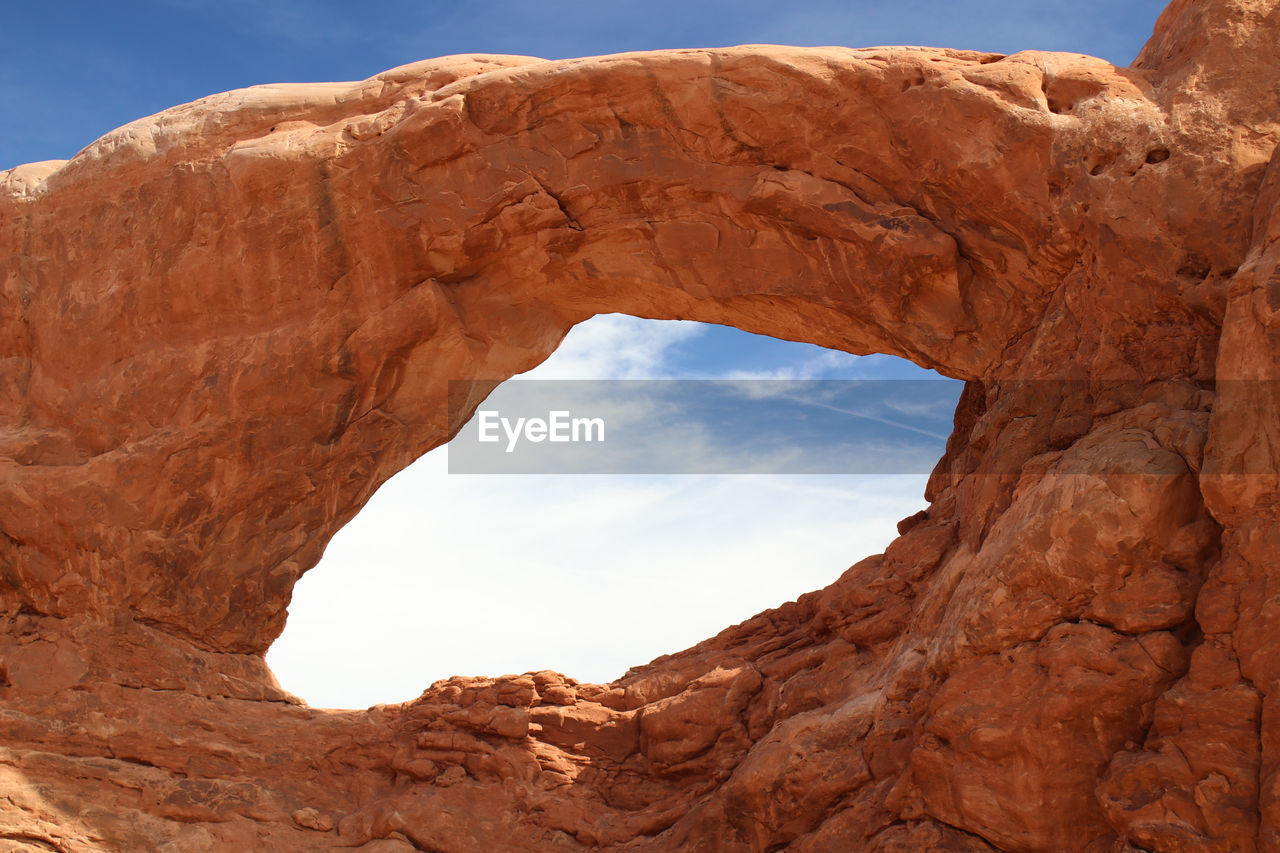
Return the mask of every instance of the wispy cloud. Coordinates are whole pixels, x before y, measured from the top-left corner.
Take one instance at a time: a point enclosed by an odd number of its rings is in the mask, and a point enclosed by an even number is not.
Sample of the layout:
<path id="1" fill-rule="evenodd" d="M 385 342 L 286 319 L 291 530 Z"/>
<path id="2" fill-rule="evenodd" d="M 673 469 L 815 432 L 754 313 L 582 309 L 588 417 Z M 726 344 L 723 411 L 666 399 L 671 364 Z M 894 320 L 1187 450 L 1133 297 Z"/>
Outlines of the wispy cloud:
<path id="1" fill-rule="evenodd" d="M 583 680 L 606 681 L 659 655 L 678 651 L 764 610 L 828 584 L 854 561 L 882 550 L 895 534 L 894 523 L 921 507 L 925 476 L 651 476 L 462 476 L 446 474 L 447 448 L 437 449 L 389 481 L 354 521 L 336 535 L 321 562 L 296 587 L 287 628 L 267 657 L 285 687 L 320 706 L 351 707 L 410 699 L 435 680 L 455 674 L 495 674 L 552 668 Z M 547 378 L 650 378 L 677 375 L 705 327 L 605 315 L 578 326 L 548 362 L 526 375 Z M 753 448 L 738 460 L 715 460 L 715 454 L 735 451 L 706 433 L 705 424 L 670 421 L 666 439 L 687 456 L 688 470 L 707 460 L 763 472 L 785 466 L 787 450 Z M 812 371 L 810 350 L 797 348 L 799 363 L 777 365 L 782 370 Z M 653 417 L 642 400 L 630 416 Z"/>
<path id="2" fill-rule="evenodd" d="M 656 322 L 619 314 L 599 315 L 572 329 L 553 356 L 541 365 L 520 377 L 527 379 L 565 379 L 588 380 L 623 379 L 655 379 L 670 378 L 673 374 L 668 362 L 674 345 L 693 339 L 703 333 L 705 326 L 699 323 L 680 321 Z"/>
<path id="3" fill-rule="evenodd" d="M 723 378 L 734 380 L 813 380 L 845 375 L 851 367 L 851 357 L 845 353 L 825 350 L 804 359 L 795 364 L 779 366 L 761 370 L 730 370 L 723 373 Z"/>

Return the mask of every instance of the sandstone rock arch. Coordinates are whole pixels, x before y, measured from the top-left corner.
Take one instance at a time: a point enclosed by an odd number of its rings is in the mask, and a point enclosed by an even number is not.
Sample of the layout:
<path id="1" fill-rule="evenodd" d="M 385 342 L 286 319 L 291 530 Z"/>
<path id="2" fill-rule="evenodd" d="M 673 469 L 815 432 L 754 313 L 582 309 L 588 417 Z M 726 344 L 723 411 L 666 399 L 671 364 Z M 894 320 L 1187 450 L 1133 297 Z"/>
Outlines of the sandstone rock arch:
<path id="1" fill-rule="evenodd" d="M 5 770 L 15 789 L 3 837 L 77 850 L 161 846 L 293 849 L 410 844 L 419 849 L 991 850 L 1276 849 L 1272 734 L 1275 619 L 1266 573 L 1276 535 L 1274 351 L 1275 189 L 1280 11 L 1273 0 L 1177 0 L 1132 68 L 1060 54 L 988 55 L 945 50 L 748 47 L 551 62 L 519 57 L 458 57 L 399 68 L 357 84 L 258 87 L 181 106 L 114 131 L 69 161 L 0 172 L 0 306 L 0 606 Z M 274 686 L 260 656 L 280 628 L 292 583 L 380 482 L 458 428 L 444 413 L 449 379 L 500 380 L 545 358 L 572 324 L 601 311 L 710 321 L 856 352 L 888 352 L 969 381 L 952 442 L 930 485 L 931 508 L 885 554 L 862 561 L 834 585 L 606 685 L 576 685 L 552 673 L 438 684 L 412 704 L 341 716 L 293 706 Z"/>

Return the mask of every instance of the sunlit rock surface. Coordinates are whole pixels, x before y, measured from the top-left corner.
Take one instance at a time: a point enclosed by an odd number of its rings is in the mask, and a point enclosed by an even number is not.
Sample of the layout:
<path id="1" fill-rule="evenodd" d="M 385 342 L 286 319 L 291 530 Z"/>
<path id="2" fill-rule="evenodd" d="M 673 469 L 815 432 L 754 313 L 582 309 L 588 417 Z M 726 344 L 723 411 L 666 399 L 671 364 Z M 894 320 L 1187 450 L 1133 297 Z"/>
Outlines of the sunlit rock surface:
<path id="1" fill-rule="evenodd" d="M 0 850 L 719 851 L 1280 851 L 1277 703 L 1280 643 L 1280 172 L 1270 164 L 1280 132 L 1280 1 L 1175 0 L 1131 69 L 1062 53 L 996 55 L 923 48 L 686 50 L 564 61 L 486 55 L 426 61 L 356 83 L 254 87 L 178 107 L 112 132 L 70 161 L 32 164 L 0 174 Z M 887 553 L 861 560 L 833 584 L 602 686 L 548 672 L 435 683 L 414 703 L 343 713 L 309 709 L 279 689 L 261 657 L 283 625 L 292 585 L 381 482 L 453 433 L 481 398 L 448 401 L 450 379 L 500 380 L 540 363 L 573 324 L 600 312 L 707 321 L 858 353 L 887 352 L 968 381 L 949 448 L 930 481 L 928 513 L 905 521 Z M 609 627 L 608 602 L 580 619 L 584 643 Z"/>

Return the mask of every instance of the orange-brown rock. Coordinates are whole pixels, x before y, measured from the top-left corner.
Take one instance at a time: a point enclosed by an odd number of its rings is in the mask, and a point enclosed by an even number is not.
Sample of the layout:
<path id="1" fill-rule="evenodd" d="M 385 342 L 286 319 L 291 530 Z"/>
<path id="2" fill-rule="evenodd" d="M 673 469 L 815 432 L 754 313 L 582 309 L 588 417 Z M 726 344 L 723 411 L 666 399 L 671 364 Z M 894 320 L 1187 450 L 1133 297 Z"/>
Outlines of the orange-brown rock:
<path id="1" fill-rule="evenodd" d="M 1174 0 L 1132 68 L 1060 53 L 997 55 L 921 48 L 689 50 L 566 61 L 480 56 L 424 61 L 354 84 L 255 87 L 175 108 L 113 132 L 73 158 L 0 172 L 0 850 L 691 851 L 1280 851 L 1280 275 L 1280 0 Z M 922 513 L 883 554 L 862 560 L 832 585 L 600 686 L 545 673 L 438 682 L 413 703 L 343 713 L 310 709 L 278 689 L 261 656 L 282 626 L 292 585 L 382 481 L 455 431 L 489 385 L 544 360 L 572 325 L 602 311 L 710 321 L 857 353 L 895 353 L 968 383 Z"/>

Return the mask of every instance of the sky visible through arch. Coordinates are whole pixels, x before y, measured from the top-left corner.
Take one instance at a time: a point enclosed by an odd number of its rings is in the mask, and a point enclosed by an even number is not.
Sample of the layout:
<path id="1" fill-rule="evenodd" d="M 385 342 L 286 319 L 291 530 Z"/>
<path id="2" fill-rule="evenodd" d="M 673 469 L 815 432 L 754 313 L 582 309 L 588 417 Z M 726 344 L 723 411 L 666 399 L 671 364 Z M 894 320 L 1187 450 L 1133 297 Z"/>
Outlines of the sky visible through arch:
<path id="1" fill-rule="evenodd" d="M 923 476 L 470 477 L 445 474 L 445 452 L 435 451 L 387 484 L 358 518 L 336 536 L 321 564 L 299 582 L 288 629 L 268 657 L 286 687 L 319 706 L 350 707 L 410 699 L 437 678 L 553 668 L 584 680 L 608 680 L 660 653 L 677 651 L 761 610 L 827 584 L 854 560 L 884 548 L 898 519 L 922 507 Z M 1134 59 L 1164 4 L 1158 0 L 1005 0 L 790 0 L 651 0 L 645 3 L 394 0 L 142 0 L 121 4 L 8 1 L 0 4 L 6 47 L 0 55 L 0 171 L 25 162 L 66 158 L 115 127 L 179 103 L 254 83 L 358 80 L 397 65 L 452 53 L 510 53 L 560 58 L 635 50 L 761 43 L 852 46 L 919 44 L 1008 52 L 1036 49 L 1089 53 L 1122 65 Z M 552 378 L 911 378 L 922 371 L 885 356 L 855 357 L 717 327 L 606 316 L 581 325 L 537 375 Z"/>
<path id="2" fill-rule="evenodd" d="M 923 508 L 924 475 L 460 475 L 447 473 L 448 448 L 442 446 L 390 480 L 351 523 L 334 537 L 321 563 L 298 582 L 286 630 L 267 657 L 284 686 L 319 706 L 354 707 L 413 698 L 432 681 L 451 675 L 492 675 L 554 669 L 584 681 L 609 681 L 661 654 L 677 652 L 759 612 L 829 584 L 856 559 L 884 550 L 898 520 Z M 602 315 L 577 326 L 548 361 L 522 378 L 548 379 L 724 378 L 809 379 L 884 376 L 915 378 L 935 375 L 890 356 L 858 357 L 703 324 Z"/>

